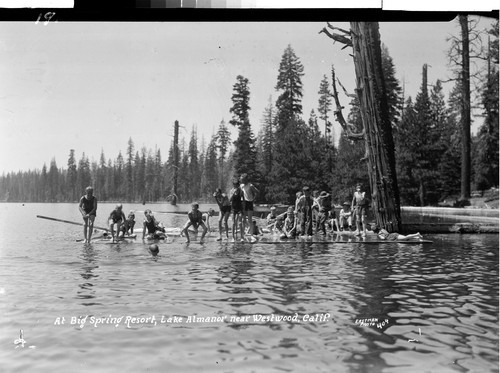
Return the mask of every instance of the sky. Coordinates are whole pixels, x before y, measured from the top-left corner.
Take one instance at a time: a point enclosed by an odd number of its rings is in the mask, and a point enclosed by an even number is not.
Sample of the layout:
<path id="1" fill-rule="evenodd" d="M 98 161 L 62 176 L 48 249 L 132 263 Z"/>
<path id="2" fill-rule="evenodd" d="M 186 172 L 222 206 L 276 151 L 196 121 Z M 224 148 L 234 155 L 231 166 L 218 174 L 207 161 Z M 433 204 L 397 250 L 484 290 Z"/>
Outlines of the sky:
<path id="1" fill-rule="evenodd" d="M 84 152 L 91 160 L 98 161 L 102 150 L 107 159 L 115 160 L 120 151 L 125 155 L 129 138 L 133 140 L 136 150 L 159 148 L 165 161 L 173 138 L 173 123 L 177 119 L 182 127 L 179 135 L 188 141 L 194 127 L 197 132 L 200 146 L 203 137 L 206 145 L 223 119 L 227 124 L 230 119 L 231 97 L 237 76 L 242 75 L 249 80 L 251 113 L 250 119 L 254 133 L 258 132 L 263 114 L 271 96 L 274 103 L 279 94 L 275 90 L 280 60 L 289 43 L 304 66 L 303 89 L 303 118 L 307 120 L 312 109 L 317 112 L 319 85 L 324 75 L 330 78 L 331 65 L 335 66 L 337 76 L 348 91 L 354 92 L 354 66 L 349 51 L 319 32 L 326 24 L 322 22 L 178 22 L 88 22 L 70 23 L 0 22 L 0 173 L 40 169 L 55 159 L 58 168 L 66 168 L 70 149 L 74 149 L 78 161 Z M 430 83 L 450 77 L 446 55 L 449 44 L 446 39 L 460 32 L 455 21 L 442 23 L 380 23 L 381 40 L 388 48 L 395 65 L 397 78 L 405 84 L 406 96 L 415 97 L 420 88 L 423 63 L 429 64 L 428 79 Z M 347 116 L 349 99 L 342 94 L 340 98 Z M 493 20 L 483 19 L 480 26 L 487 29 Z M 348 30 L 348 23 L 339 22 L 334 25 Z M 339 137 L 340 127 L 335 123 L 335 136 Z M 232 129 L 232 140 L 236 140 L 236 129 Z M 451 89 L 451 82 L 444 89 Z"/>

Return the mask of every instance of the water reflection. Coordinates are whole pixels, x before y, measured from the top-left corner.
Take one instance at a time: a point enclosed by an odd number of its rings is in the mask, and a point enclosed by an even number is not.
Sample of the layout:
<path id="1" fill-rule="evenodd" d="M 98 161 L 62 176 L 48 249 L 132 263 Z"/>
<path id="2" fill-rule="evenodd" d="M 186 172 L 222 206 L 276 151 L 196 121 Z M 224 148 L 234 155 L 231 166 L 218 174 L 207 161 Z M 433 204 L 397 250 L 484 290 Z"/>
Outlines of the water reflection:
<path id="1" fill-rule="evenodd" d="M 225 247 L 224 254 L 228 259 L 217 269 L 218 277 L 215 282 L 219 285 L 219 290 L 229 294 L 229 298 L 225 299 L 232 307 L 238 308 L 242 306 L 247 306 L 253 304 L 257 298 L 256 296 L 247 296 L 253 293 L 254 286 L 252 285 L 255 281 L 251 272 L 255 265 L 252 253 L 251 245 L 235 246 L 233 244 L 232 248 Z M 240 315 L 237 310 L 236 315 Z"/>
<path id="2" fill-rule="evenodd" d="M 90 300 L 95 298 L 96 291 L 94 288 L 96 280 L 99 276 L 93 272 L 99 267 L 97 263 L 98 257 L 94 248 L 91 244 L 86 244 L 83 248 L 81 256 L 80 256 L 83 261 L 80 275 L 86 281 L 78 284 L 79 290 L 77 290 L 77 299 L 88 300 L 85 302 L 80 303 L 85 306 L 91 306 L 99 303 L 90 302 Z"/>
<path id="3" fill-rule="evenodd" d="M 498 346 L 498 306 L 491 303 L 494 298 L 498 301 L 498 258 L 490 258 L 481 247 L 472 247 L 464 242 L 462 247 L 437 245 L 426 247 L 422 245 L 408 247 L 403 245 L 396 247 L 359 248 L 354 251 L 355 259 L 350 280 L 359 290 L 356 298 L 351 298 L 350 302 L 360 317 L 368 319 L 389 320 L 386 326 L 359 326 L 355 328 L 363 337 L 364 352 L 359 352 L 348 361 L 355 367 L 370 366 L 384 367 L 400 365 L 407 361 L 425 361 L 427 354 L 440 354 L 434 360 L 445 362 L 452 360 L 459 369 L 462 360 L 469 362 L 467 356 L 474 353 L 473 345 Z M 498 360 L 498 353 L 492 349 L 485 349 L 479 358 L 490 364 Z"/>

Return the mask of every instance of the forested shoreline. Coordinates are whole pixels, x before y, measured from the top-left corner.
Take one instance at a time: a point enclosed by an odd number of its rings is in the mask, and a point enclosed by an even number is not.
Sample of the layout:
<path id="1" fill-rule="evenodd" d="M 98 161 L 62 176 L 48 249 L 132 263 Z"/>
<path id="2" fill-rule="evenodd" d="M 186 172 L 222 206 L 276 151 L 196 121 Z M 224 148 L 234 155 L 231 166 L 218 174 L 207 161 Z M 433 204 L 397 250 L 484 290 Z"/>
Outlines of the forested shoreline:
<path id="1" fill-rule="evenodd" d="M 298 190 L 307 185 L 313 190 L 331 191 L 335 204 L 351 198 L 354 184 L 361 182 L 368 188 L 364 143 L 353 139 L 343 130 L 336 140 L 332 125 L 336 112 L 332 105 L 332 80 L 326 74 L 318 85 L 318 107 L 304 116 L 301 103 L 303 92 L 301 79 L 306 69 L 289 44 L 282 56 L 274 91 L 270 91 L 269 103 L 262 115 L 260 129 L 255 133 L 256 124 L 249 121 L 251 81 L 239 74 L 233 87 L 229 123 L 221 122 L 211 139 L 198 138 L 197 129 L 193 127 L 189 138 L 181 138 L 177 149 L 179 153 L 178 178 L 178 202 L 212 201 L 212 194 L 218 187 L 228 191 L 235 176 L 246 172 L 260 191 L 257 203 L 292 203 Z M 405 95 L 404 86 L 396 77 L 396 68 L 386 46 L 382 46 L 382 64 L 395 146 L 396 166 L 401 203 L 410 206 L 436 205 L 439 201 L 460 194 L 462 151 L 461 112 L 463 96 L 463 84 L 455 54 L 460 52 L 457 39 L 450 41 L 450 73 L 455 77 L 454 86 L 446 101 L 443 86 L 444 77 L 434 82 L 427 82 L 427 65 L 422 66 L 422 85 L 415 98 Z M 93 185 L 98 201 L 145 202 L 166 202 L 172 194 L 175 144 L 171 144 L 166 158 L 159 149 L 135 148 L 132 134 L 124 151 L 109 159 L 102 149 L 98 162 L 90 159 L 84 151 L 77 160 L 76 149 L 69 149 L 68 162 L 63 168 L 53 159 L 40 169 L 0 175 L 0 202 L 76 202 L 83 194 L 86 186 Z M 471 31 L 489 40 L 488 48 L 475 49 L 473 44 L 470 49 L 488 63 L 470 78 L 477 96 L 472 104 L 481 111 L 481 124 L 476 135 L 471 138 L 471 189 L 484 190 L 498 186 L 499 145 L 498 140 L 498 21 L 494 20 L 490 30 L 482 35 L 471 26 Z M 349 93 L 350 111 L 346 121 L 353 128 L 362 128 L 357 96 Z M 230 139 L 229 125 L 238 128 L 238 138 Z M 277 94 L 277 100 L 273 102 L 272 93 Z M 173 129 L 174 122 L 165 125 Z M 204 122 L 203 126 L 215 126 Z"/>

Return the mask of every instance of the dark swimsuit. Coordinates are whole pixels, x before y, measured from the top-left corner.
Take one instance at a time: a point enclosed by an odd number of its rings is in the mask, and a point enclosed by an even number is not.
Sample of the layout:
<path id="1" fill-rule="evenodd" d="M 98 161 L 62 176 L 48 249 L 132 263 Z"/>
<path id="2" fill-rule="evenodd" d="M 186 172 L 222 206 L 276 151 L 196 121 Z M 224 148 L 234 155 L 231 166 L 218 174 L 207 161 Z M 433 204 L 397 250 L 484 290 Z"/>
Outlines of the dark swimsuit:
<path id="1" fill-rule="evenodd" d="M 157 230 L 157 228 L 156 223 L 154 219 L 150 219 L 152 220 L 150 221 L 145 220 L 145 224 L 149 234 L 155 233 Z"/>
<path id="2" fill-rule="evenodd" d="M 241 198 L 242 194 L 242 190 L 239 188 L 234 191 L 232 196 L 231 207 L 233 211 L 233 213 L 240 213 L 242 209 L 242 202 Z"/>
<path id="3" fill-rule="evenodd" d="M 112 219 L 113 221 L 113 223 L 115 223 L 119 222 L 123 220 L 123 213 L 119 213 L 115 210 L 113 210 L 110 215 L 109 219 Z"/>
<path id="4" fill-rule="evenodd" d="M 83 196 L 80 201 L 81 201 L 82 207 L 86 214 L 89 214 L 94 208 L 94 204 L 95 196 L 91 196 L 93 197 L 91 199 L 87 199 L 86 196 Z M 91 214 L 94 216 L 96 216 L 96 212 L 95 211 Z"/>
<path id="5" fill-rule="evenodd" d="M 188 216 L 190 221 L 195 228 L 197 228 L 200 223 L 202 223 L 203 219 L 202 214 L 199 210 L 195 213 L 192 211 L 188 213 Z"/>

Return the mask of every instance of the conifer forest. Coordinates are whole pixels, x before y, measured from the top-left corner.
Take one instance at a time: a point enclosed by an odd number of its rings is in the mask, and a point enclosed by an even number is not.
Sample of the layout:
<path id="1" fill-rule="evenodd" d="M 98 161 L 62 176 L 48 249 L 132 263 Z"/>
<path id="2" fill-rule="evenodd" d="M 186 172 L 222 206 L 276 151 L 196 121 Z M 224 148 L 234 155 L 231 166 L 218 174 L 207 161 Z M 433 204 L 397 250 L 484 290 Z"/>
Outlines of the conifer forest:
<path id="1" fill-rule="evenodd" d="M 343 102 L 346 123 L 341 133 L 333 135 L 332 124 L 337 118 L 334 89 L 341 87 L 342 76 L 335 80 L 335 70 L 318 82 L 317 109 L 304 114 L 302 104 L 303 90 L 302 79 L 307 69 L 290 43 L 282 53 L 275 82 L 270 83 L 268 105 L 261 115 L 261 123 L 250 123 L 252 82 L 242 75 L 236 76 L 232 87 L 231 106 L 228 122 L 200 124 L 217 128 L 210 139 L 200 138 L 196 128 L 184 123 L 180 113 L 178 120 L 188 130 L 179 136 L 178 143 L 171 142 L 168 153 L 163 155 L 159 149 L 136 148 L 132 134 L 120 154 L 106 154 L 105 144 L 100 155 L 80 154 L 68 148 L 67 164 L 56 164 L 55 160 L 41 160 L 42 168 L 0 174 L 0 202 L 77 202 L 88 185 L 93 185 L 98 201 L 142 202 L 164 202 L 172 198 L 175 181 L 178 203 L 213 202 L 212 196 L 217 187 L 228 192 L 234 179 L 245 172 L 259 190 L 258 203 L 293 203 L 296 194 L 305 184 L 313 190 L 328 191 L 337 205 L 352 198 L 353 186 L 360 181 L 369 189 L 364 140 L 353 135 L 363 127 L 358 95 L 349 91 L 350 102 Z M 405 95 L 404 86 L 395 76 L 398 69 L 382 39 L 382 70 L 393 140 L 397 179 L 401 204 L 407 206 L 432 206 L 447 198 L 468 199 L 472 191 L 484 191 L 498 186 L 499 144 L 499 79 L 498 20 L 491 20 L 488 31 L 475 28 L 474 19 L 464 16 L 456 21 L 461 23 L 461 33 L 450 38 L 448 54 L 453 87 L 446 100 L 443 85 L 448 76 L 431 82 L 427 78 L 427 65 L 422 65 L 421 86 L 415 98 Z M 479 129 L 471 135 L 470 124 L 471 106 L 475 111 Z M 317 38 L 339 35 L 328 23 L 323 34 L 312 36 Z M 469 61 L 480 59 L 484 68 L 468 71 Z M 237 129 L 237 138 L 231 138 L 231 128 Z M 174 123 L 164 123 L 169 127 L 174 131 Z"/>

